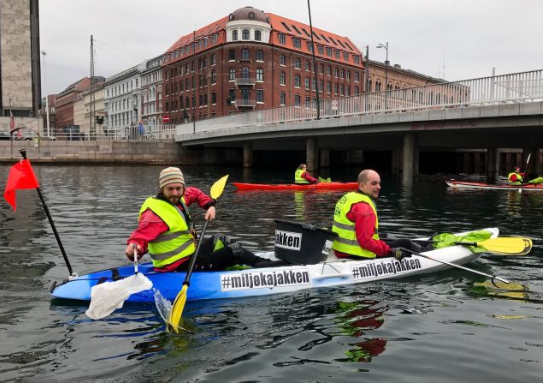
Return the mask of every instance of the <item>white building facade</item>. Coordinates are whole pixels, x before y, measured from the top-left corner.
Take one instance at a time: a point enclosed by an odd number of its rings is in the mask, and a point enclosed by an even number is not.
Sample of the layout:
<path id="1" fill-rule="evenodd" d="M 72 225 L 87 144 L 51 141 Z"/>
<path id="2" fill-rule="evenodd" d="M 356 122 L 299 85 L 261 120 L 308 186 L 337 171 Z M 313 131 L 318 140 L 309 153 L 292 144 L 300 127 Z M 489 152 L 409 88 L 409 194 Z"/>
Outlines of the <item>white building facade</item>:
<path id="1" fill-rule="evenodd" d="M 141 109 L 142 105 L 141 98 L 141 78 L 142 74 L 147 68 L 147 59 L 140 64 L 110 77 L 106 79 L 104 104 L 106 117 L 104 122 L 103 129 L 106 134 L 114 136 L 123 136 L 125 131 L 131 127 L 137 126 L 141 119 Z"/>

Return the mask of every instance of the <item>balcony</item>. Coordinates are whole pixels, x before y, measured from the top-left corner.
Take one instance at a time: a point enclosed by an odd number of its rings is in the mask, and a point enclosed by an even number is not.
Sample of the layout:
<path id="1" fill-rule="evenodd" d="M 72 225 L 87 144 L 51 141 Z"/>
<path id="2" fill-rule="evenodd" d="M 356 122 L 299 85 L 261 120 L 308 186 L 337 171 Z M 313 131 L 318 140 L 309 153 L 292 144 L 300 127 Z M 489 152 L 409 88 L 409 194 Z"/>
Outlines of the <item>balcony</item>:
<path id="1" fill-rule="evenodd" d="M 239 87 L 242 86 L 251 86 L 251 87 L 255 86 L 256 81 L 255 78 L 247 78 L 241 77 L 243 78 L 235 78 L 234 81 L 235 86 Z"/>
<path id="2" fill-rule="evenodd" d="M 256 102 L 254 99 L 236 99 L 235 104 L 237 108 L 255 108 Z"/>

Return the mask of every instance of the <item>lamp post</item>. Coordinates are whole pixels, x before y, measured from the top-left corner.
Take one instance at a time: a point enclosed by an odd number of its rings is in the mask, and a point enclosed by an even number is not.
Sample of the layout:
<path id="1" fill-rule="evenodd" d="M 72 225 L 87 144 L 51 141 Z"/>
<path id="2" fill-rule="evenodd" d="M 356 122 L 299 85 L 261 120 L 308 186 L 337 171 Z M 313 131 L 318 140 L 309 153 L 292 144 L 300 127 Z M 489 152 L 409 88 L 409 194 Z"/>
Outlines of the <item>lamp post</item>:
<path id="1" fill-rule="evenodd" d="M 196 79 L 195 85 L 195 89 L 193 93 L 193 133 L 196 133 L 196 104 L 198 100 L 196 93 L 198 91 L 199 81 L 198 76 Z M 193 64 L 195 69 L 195 73 L 199 73 L 196 69 L 196 62 L 195 64 L 196 58 L 196 26 L 193 32 Z"/>
<path id="2" fill-rule="evenodd" d="M 388 55 L 388 43 L 387 41 L 385 45 L 381 44 L 378 44 L 377 48 L 384 48 L 386 52 L 385 69 L 385 82 L 386 82 L 385 86 L 386 90 L 385 95 L 385 109 L 389 108 L 388 107 L 388 68 L 389 64 Z"/>
<path id="3" fill-rule="evenodd" d="M 317 118 L 315 119 L 319 120 L 320 118 L 320 108 L 319 89 L 318 74 L 318 70 L 316 62 L 315 49 L 313 34 L 313 31 L 311 15 L 310 0 L 307 0 L 309 17 L 310 31 L 310 35 L 312 47 L 312 53 L 314 72 L 314 77 L 316 84 L 316 90 L 317 112 Z"/>
<path id="4" fill-rule="evenodd" d="M 47 136 L 50 137 L 50 119 L 49 112 L 50 114 L 48 100 L 48 96 L 46 93 L 46 122 L 47 132 Z M 42 56 L 43 54 L 44 66 L 43 64 L 44 72 L 44 83 L 46 83 L 46 58 L 47 54 L 46 51 L 41 51 Z"/>

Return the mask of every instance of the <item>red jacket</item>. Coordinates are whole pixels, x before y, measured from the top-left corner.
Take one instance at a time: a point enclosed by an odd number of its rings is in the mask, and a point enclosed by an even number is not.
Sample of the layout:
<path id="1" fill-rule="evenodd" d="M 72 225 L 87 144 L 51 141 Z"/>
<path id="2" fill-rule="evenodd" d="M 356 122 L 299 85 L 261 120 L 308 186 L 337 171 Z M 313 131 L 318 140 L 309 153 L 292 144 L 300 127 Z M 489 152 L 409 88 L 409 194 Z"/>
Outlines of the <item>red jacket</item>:
<path id="1" fill-rule="evenodd" d="M 169 230 L 169 228 L 163 220 L 151 210 L 147 209 L 141 214 L 137 229 L 133 232 L 127 241 L 127 244 L 132 243 L 136 243 L 142 247 L 145 254 L 148 250 L 148 243 L 159 236 L 160 234 Z M 187 207 L 196 202 L 201 208 L 206 209 L 209 207 L 214 205 L 214 200 L 199 189 L 194 187 L 188 187 L 186 190 L 184 195 Z M 189 257 L 185 257 L 171 264 L 155 270 L 160 271 L 172 271 L 177 269 L 181 264 L 189 259 Z M 177 205 L 183 210 L 181 204 Z"/>
<path id="2" fill-rule="evenodd" d="M 309 182 L 312 183 L 318 183 L 319 181 L 319 180 L 310 175 L 311 174 L 307 171 L 303 172 L 300 176 Z"/>
<path id="3" fill-rule="evenodd" d="M 376 224 L 376 216 L 371 206 L 364 202 L 358 202 L 360 203 L 353 204 L 349 212 L 346 216 L 349 220 L 355 223 L 355 230 L 358 243 L 363 248 L 377 255 L 377 257 L 384 257 L 389 254 L 390 248 L 384 241 L 372 239 L 374 233 Z M 352 257 L 352 256 L 335 250 L 335 255 L 339 258 Z"/>

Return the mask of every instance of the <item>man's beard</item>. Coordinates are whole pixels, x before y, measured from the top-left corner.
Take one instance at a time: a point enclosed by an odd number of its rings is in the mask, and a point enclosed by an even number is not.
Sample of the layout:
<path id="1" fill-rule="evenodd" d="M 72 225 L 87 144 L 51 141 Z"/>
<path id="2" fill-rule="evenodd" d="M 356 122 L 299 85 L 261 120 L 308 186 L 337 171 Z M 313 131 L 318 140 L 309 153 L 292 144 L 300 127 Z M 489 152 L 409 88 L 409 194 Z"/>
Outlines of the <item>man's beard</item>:
<path id="1" fill-rule="evenodd" d="M 179 203 L 180 199 L 180 197 L 176 196 L 170 196 L 166 198 L 168 199 L 168 201 L 173 205 L 177 205 Z"/>

